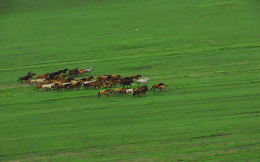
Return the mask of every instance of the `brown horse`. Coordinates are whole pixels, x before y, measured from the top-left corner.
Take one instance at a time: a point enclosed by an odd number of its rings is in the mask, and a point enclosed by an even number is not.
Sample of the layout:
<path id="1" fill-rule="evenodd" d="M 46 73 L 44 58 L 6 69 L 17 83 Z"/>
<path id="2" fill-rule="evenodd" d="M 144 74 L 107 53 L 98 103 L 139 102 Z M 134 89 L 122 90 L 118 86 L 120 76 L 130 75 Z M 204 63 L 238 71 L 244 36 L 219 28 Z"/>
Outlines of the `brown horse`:
<path id="1" fill-rule="evenodd" d="M 111 92 L 112 94 L 112 90 L 110 89 L 106 90 L 103 90 L 98 92 L 98 99 L 100 95 L 101 99 L 102 97 L 103 94 L 107 95 L 107 98 Z"/>
<path id="2" fill-rule="evenodd" d="M 58 93 L 60 89 L 62 91 L 63 88 L 65 93 L 65 90 L 68 90 L 68 86 L 71 84 L 66 84 L 62 85 L 59 85 L 57 88 Z"/>
<path id="3" fill-rule="evenodd" d="M 67 89 L 71 89 L 71 92 L 75 87 L 77 91 L 78 89 L 79 91 L 81 84 L 81 82 L 79 82 L 75 84 L 70 84 L 70 87 Z"/>
<path id="4" fill-rule="evenodd" d="M 117 93 L 121 94 L 121 96 L 125 93 L 126 89 L 124 88 L 120 88 L 118 89 L 114 89 L 113 92 L 113 96 L 116 95 L 117 97 Z"/>
<path id="5" fill-rule="evenodd" d="M 142 86 L 144 87 L 139 87 L 135 89 L 134 90 L 133 96 L 137 97 L 136 96 L 137 93 L 139 97 L 141 96 L 139 95 L 141 92 L 142 96 L 144 93 L 146 96 L 146 91 L 150 91 L 149 90 L 147 86 Z"/>
<path id="6" fill-rule="evenodd" d="M 39 75 L 36 77 L 36 79 L 41 78 L 49 77 L 48 76 L 48 74 L 46 72 L 45 74 Z"/>
<path id="7" fill-rule="evenodd" d="M 80 79 L 80 80 L 85 81 L 90 81 L 95 78 L 92 76 L 90 77 L 88 77 Z"/>
<path id="8" fill-rule="evenodd" d="M 34 90 L 35 92 L 36 88 L 39 93 L 39 91 L 38 90 L 42 88 L 43 85 L 37 85 Z"/>
<path id="9" fill-rule="evenodd" d="M 138 79 L 138 78 L 143 76 L 140 75 L 136 75 L 129 77 L 132 79 Z"/>
<path id="10" fill-rule="evenodd" d="M 111 77 L 111 75 L 107 75 L 109 76 L 102 76 L 101 79 L 103 81 L 110 81 Z"/>
<path id="11" fill-rule="evenodd" d="M 164 85 L 164 83 L 160 83 L 157 85 L 153 85 L 151 89 L 150 88 L 150 92 L 153 88 L 154 90 L 155 93 L 155 88 L 161 89 L 160 88 L 160 86 Z"/>
<path id="12" fill-rule="evenodd" d="M 85 82 L 84 84 L 83 82 L 83 86 L 85 89 L 90 88 L 92 83 L 90 82 Z"/>
<path id="13" fill-rule="evenodd" d="M 121 75 L 111 75 L 111 79 L 115 80 L 119 80 L 121 77 Z"/>
<path id="14" fill-rule="evenodd" d="M 69 82 L 73 80 L 75 80 L 75 78 L 69 78 L 62 80 L 65 82 Z"/>
<path id="15" fill-rule="evenodd" d="M 57 77 L 59 78 L 57 79 L 63 80 L 61 79 L 66 79 L 64 78 L 69 76 L 67 75 L 61 75 Z"/>
<path id="16" fill-rule="evenodd" d="M 84 76 L 86 72 L 86 70 L 77 70 L 80 72 L 78 73 L 82 75 L 80 76 Z"/>
<path id="17" fill-rule="evenodd" d="M 77 68 L 69 71 L 69 76 L 74 76 L 72 75 L 78 76 L 79 74 L 79 69 Z"/>
<path id="18" fill-rule="evenodd" d="M 164 89 L 166 91 L 167 91 L 166 87 L 170 87 L 167 85 L 163 85 L 159 87 L 161 93 L 162 89 Z"/>
<path id="19" fill-rule="evenodd" d="M 97 86 L 100 90 L 101 88 L 101 87 L 103 83 L 104 82 L 92 82 L 91 86 L 94 88 L 92 89 L 96 89 Z"/>

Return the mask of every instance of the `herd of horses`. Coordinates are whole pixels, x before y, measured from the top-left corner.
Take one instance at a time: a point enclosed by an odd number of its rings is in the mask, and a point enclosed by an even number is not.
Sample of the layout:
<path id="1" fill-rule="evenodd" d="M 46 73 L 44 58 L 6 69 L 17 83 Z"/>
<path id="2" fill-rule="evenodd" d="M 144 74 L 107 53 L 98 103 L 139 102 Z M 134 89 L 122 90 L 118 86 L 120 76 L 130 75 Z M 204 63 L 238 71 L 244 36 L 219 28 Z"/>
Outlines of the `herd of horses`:
<path id="1" fill-rule="evenodd" d="M 25 82 L 29 85 L 34 85 L 36 86 L 34 90 L 51 91 L 55 90 L 59 92 L 66 91 L 79 90 L 81 86 L 85 89 L 101 89 L 98 93 L 98 98 L 103 96 L 101 95 L 106 95 L 107 97 L 111 95 L 116 96 L 122 95 L 129 96 L 130 92 L 134 96 L 141 96 L 146 95 L 146 92 L 149 91 L 147 84 L 151 79 L 147 78 L 139 79 L 143 77 L 140 75 L 135 75 L 128 77 L 122 78 L 121 75 L 104 75 L 96 77 L 96 79 L 92 76 L 86 77 L 83 75 L 88 74 L 92 74 L 93 68 L 87 69 L 84 68 L 80 69 L 78 68 L 70 70 L 66 69 L 55 72 L 38 75 L 34 73 L 21 77 L 17 80 L 21 83 Z M 153 85 L 150 91 L 157 89 L 161 91 L 163 90 L 167 91 L 168 86 L 163 83 L 159 83 L 158 85 Z M 138 86 L 135 88 L 131 88 L 131 84 Z M 84 77 L 76 80 L 75 77 L 80 77 Z M 119 84 L 121 88 L 116 88 Z M 101 90 L 103 88 L 106 90 Z M 114 87 L 114 89 L 110 88 Z M 127 87 L 130 86 L 130 88 Z"/>

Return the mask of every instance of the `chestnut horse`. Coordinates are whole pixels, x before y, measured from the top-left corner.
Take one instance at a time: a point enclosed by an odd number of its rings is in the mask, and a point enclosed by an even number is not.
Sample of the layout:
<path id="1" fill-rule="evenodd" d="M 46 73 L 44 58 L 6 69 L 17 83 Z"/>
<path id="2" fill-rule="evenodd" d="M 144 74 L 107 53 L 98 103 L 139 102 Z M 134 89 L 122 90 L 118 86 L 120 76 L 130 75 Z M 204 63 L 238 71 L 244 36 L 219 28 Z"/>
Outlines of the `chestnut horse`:
<path id="1" fill-rule="evenodd" d="M 159 87 L 161 93 L 162 89 L 164 89 L 166 91 L 167 91 L 166 87 L 170 87 L 167 85 L 163 85 Z"/>
<path id="2" fill-rule="evenodd" d="M 138 78 L 143 76 L 140 75 L 136 75 L 134 76 L 129 77 L 132 79 L 138 79 Z"/>
<path id="3" fill-rule="evenodd" d="M 155 93 L 155 88 L 161 89 L 160 88 L 160 86 L 164 85 L 164 83 L 160 83 L 157 85 L 153 85 L 151 89 L 150 88 L 150 92 L 153 88 L 154 90 Z"/>

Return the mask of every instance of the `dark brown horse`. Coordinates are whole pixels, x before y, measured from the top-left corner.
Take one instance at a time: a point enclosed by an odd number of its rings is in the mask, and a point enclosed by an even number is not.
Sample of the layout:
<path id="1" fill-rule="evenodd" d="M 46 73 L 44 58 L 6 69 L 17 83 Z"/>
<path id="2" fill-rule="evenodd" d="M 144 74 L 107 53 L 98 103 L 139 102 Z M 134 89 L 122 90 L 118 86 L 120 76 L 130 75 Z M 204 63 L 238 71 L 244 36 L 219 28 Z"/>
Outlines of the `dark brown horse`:
<path id="1" fill-rule="evenodd" d="M 81 84 L 81 82 L 77 82 L 76 84 L 70 84 L 69 88 L 67 89 L 71 89 L 71 92 L 75 87 L 77 91 L 78 89 L 79 91 Z"/>
<path id="2" fill-rule="evenodd" d="M 62 73 L 66 73 L 66 71 L 69 71 L 67 68 L 63 70 L 61 70 L 57 71 L 61 74 Z"/>
<path id="3" fill-rule="evenodd" d="M 141 96 L 139 95 L 141 92 L 142 96 L 144 93 L 146 96 L 146 91 L 150 91 L 149 90 L 147 86 L 142 86 L 144 87 L 139 87 L 135 89 L 134 90 L 133 96 L 137 97 L 136 96 L 137 93 L 139 97 Z"/>
<path id="4" fill-rule="evenodd" d="M 69 71 L 69 76 L 78 76 L 79 74 L 79 69 L 77 68 Z"/>
<path id="5" fill-rule="evenodd" d="M 59 85 L 57 88 L 58 93 L 60 89 L 62 91 L 63 88 L 65 93 L 65 90 L 68 90 L 68 86 L 71 84 L 62 84 L 64 85 Z"/>
<path id="6" fill-rule="evenodd" d="M 16 81 L 20 81 L 21 84 L 23 81 L 23 80 L 27 80 L 30 79 L 29 76 L 24 76 L 26 77 L 21 77 Z"/>

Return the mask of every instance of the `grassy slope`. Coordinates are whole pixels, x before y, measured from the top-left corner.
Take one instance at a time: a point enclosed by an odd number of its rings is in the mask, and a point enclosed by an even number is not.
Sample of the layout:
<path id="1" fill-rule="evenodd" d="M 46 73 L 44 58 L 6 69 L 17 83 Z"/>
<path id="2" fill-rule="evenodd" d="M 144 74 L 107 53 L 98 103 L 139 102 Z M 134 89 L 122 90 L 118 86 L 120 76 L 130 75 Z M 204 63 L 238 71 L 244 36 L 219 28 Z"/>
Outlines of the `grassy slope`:
<path id="1" fill-rule="evenodd" d="M 67 0 L 60 3 L 46 1 L 7 1 L 0 1 L 5 6 L 1 8 L 0 33 L 2 37 L 0 51 L 0 70 L 3 77 L 0 81 L 0 120 L 1 124 L 0 143 L 0 161 L 20 159 L 27 161 L 87 161 L 104 161 L 108 160 L 129 161 L 181 160 L 202 161 L 257 161 L 259 157 L 259 61 L 259 18 L 257 2 L 235 1 L 202 1 L 198 2 L 168 1 L 92 1 L 84 2 L 84 10 L 81 9 L 81 3 Z M 64 93 L 51 92 L 45 93 L 35 93 L 32 87 L 18 84 L 16 80 L 30 70 L 39 74 L 55 71 L 66 68 L 72 69 L 77 67 L 94 68 L 94 76 L 106 74 L 120 74 L 125 77 L 136 74 L 140 74 L 151 79 L 149 86 L 163 82 L 170 85 L 168 92 L 149 92 L 146 97 L 135 98 L 129 97 L 113 97 L 97 99 L 97 91 L 82 90 L 78 92 Z"/>

